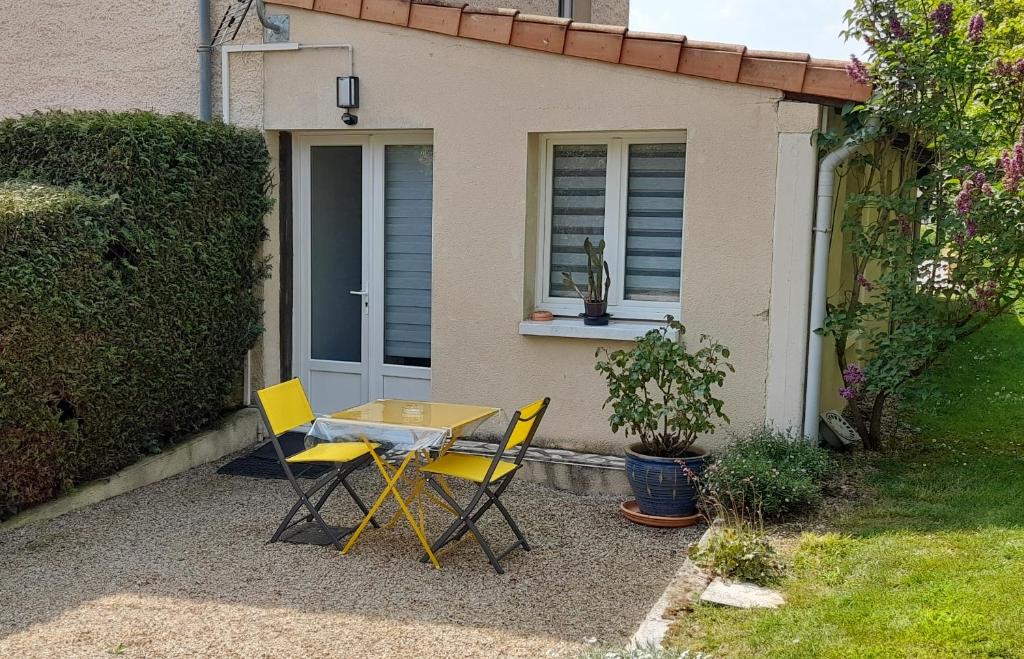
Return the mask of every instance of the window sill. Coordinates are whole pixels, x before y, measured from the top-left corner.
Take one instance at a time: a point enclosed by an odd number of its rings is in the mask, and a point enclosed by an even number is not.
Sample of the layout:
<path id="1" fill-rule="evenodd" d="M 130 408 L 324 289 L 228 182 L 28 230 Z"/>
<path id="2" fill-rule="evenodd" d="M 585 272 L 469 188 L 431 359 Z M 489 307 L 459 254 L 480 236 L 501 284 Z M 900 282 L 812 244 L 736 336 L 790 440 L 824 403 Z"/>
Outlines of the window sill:
<path id="1" fill-rule="evenodd" d="M 541 321 L 525 320 L 520 322 L 519 329 L 519 334 L 533 336 L 547 336 L 568 338 L 597 339 L 627 341 L 634 341 L 650 330 L 665 327 L 664 323 L 648 321 L 628 320 L 611 320 L 607 326 L 586 326 L 580 318 L 557 317 L 550 321 Z M 676 330 L 669 330 L 668 334 L 669 338 L 675 339 L 678 334 Z"/>

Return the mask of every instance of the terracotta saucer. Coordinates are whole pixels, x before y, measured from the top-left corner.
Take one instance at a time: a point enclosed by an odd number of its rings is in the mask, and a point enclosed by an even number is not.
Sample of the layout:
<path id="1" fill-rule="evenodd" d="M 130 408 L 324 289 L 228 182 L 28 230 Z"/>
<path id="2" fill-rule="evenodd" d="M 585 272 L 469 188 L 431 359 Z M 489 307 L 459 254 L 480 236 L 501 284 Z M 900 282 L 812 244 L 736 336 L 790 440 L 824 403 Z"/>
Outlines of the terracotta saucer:
<path id="1" fill-rule="evenodd" d="M 626 500 L 620 506 L 620 510 L 626 518 L 636 523 L 648 526 L 662 528 L 679 528 L 693 525 L 699 522 L 702 516 L 699 513 L 691 516 L 662 516 L 648 515 L 641 512 L 635 500 Z"/>

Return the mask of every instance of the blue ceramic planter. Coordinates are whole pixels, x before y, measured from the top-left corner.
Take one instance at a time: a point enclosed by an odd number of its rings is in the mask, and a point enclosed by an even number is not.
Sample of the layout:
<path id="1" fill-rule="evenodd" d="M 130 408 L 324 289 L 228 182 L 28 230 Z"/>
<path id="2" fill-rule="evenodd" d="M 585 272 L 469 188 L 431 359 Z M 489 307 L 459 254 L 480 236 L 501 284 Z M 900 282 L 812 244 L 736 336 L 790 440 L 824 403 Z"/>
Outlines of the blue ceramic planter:
<path id="1" fill-rule="evenodd" d="M 698 475 L 703 470 L 706 454 L 698 449 L 695 455 L 679 458 L 668 458 L 648 456 L 637 452 L 641 445 L 635 444 L 626 449 L 626 474 L 641 513 L 658 516 L 688 516 L 696 514 L 697 506 L 697 491 L 683 470 L 683 463 Z"/>

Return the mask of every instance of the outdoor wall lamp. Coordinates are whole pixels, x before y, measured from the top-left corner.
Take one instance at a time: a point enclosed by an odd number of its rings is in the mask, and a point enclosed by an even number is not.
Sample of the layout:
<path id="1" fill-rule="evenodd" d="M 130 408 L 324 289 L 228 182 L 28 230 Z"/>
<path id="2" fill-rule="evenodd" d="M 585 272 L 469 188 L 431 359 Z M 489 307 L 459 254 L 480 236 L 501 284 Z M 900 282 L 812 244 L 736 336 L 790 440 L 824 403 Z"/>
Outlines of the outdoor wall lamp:
<path id="1" fill-rule="evenodd" d="M 342 120 L 347 126 L 352 126 L 356 125 L 359 118 L 348 111 L 359 107 L 359 78 L 355 76 L 344 76 L 342 77 L 337 77 L 337 107 L 347 110 L 342 116 Z"/>

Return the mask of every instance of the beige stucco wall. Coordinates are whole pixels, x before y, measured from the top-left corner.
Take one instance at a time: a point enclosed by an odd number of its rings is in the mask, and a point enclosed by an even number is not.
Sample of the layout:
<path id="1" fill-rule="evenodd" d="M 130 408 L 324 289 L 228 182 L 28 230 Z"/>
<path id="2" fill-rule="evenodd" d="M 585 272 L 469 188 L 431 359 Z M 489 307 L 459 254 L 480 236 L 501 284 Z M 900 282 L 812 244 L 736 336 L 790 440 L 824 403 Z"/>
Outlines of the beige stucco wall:
<path id="1" fill-rule="evenodd" d="M 433 129 L 435 151 L 434 398 L 513 406 L 544 394 L 555 399 L 540 441 L 604 451 L 616 450 L 622 442 L 606 430 L 603 383 L 592 369 L 595 341 L 520 336 L 517 325 L 532 304 L 535 204 L 530 143 L 543 131 L 685 130 L 689 141 L 682 315 L 693 336 L 707 331 L 731 347 L 738 373 L 730 378 L 725 394 L 734 429 L 764 421 L 776 179 L 780 132 L 799 133 L 789 113 L 779 118 L 777 92 L 549 55 L 274 6 L 270 13 L 291 13 L 293 40 L 309 43 L 353 42 L 362 88 L 359 130 Z M 20 37 L 0 48 L 0 65 L 6 74 L 0 94 L 0 116 L 51 107 L 124 109 L 137 108 L 194 113 L 198 107 L 195 2 L 187 1 L 145 5 L 102 0 L 37 4 L 0 0 L 5 25 Z M 337 51 L 232 55 L 232 122 L 267 128 L 268 145 L 276 156 L 277 130 L 345 130 L 333 100 L 333 79 L 344 68 Z M 277 209 L 267 219 L 271 240 L 265 248 L 275 270 L 264 286 L 266 334 L 253 359 L 256 385 L 273 382 L 279 371 L 279 270 Z M 238 41 L 258 44 L 261 30 L 250 15 Z M 599 15 L 600 7 L 624 4 L 594 0 L 596 22 L 625 23 L 624 17 Z M 219 55 L 214 54 L 214 116 L 220 112 Z M 214 0 L 216 17 L 228 0 Z"/>
<path id="2" fill-rule="evenodd" d="M 151 3 L 110 0 L 31 2 L 20 0 L 0 0 L 0 16 L 9 35 L 0 46 L 0 71 L 4 72 L 0 89 L 0 117 L 44 109 L 149 109 L 161 112 L 198 113 L 198 0 L 173 0 Z M 262 84 L 261 58 L 247 56 L 235 63 L 235 87 L 257 90 Z M 257 125 L 261 117 L 261 108 L 242 105 L 234 118 L 238 124 Z M 259 41 L 260 29 L 253 16 L 248 19 L 239 35 L 239 41 Z M 213 0 L 211 20 L 214 30 L 230 0 Z M 219 60 L 214 53 L 214 115 L 219 111 Z"/>
<path id="3" fill-rule="evenodd" d="M 592 22 L 601 24 L 620 25 L 628 26 L 629 20 L 629 2 L 624 0 L 592 0 Z"/>
<path id="4" fill-rule="evenodd" d="M 359 130 L 433 129 L 434 161 L 433 398 L 511 406 L 548 394 L 554 401 L 544 426 L 543 440 L 610 452 L 622 444 L 607 430 L 603 382 L 593 370 L 594 351 L 602 342 L 576 339 L 520 336 L 517 326 L 532 303 L 526 296 L 532 240 L 526 228 L 536 211 L 528 201 L 533 183 L 527 173 L 530 134 L 561 131 L 686 130 L 688 138 L 687 192 L 682 315 L 693 337 L 708 332 L 730 346 L 737 371 L 723 392 L 734 428 L 764 422 L 776 166 L 778 158 L 778 92 L 555 56 L 360 21 L 291 10 L 293 39 L 308 43 L 353 43 L 362 86 Z M 270 54 L 265 60 L 265 127 L 276 130 L 345 130 L 332 97 L 339 59 L 322 51 Z"/>

